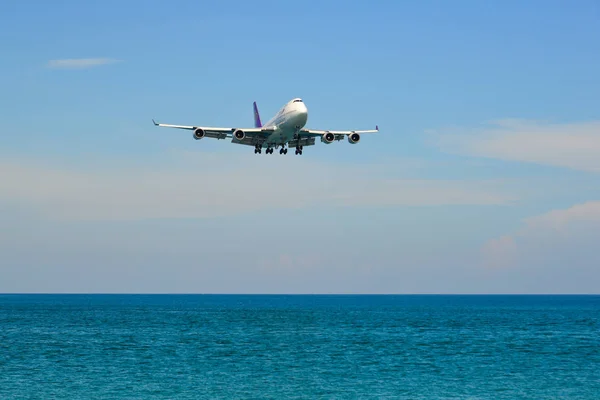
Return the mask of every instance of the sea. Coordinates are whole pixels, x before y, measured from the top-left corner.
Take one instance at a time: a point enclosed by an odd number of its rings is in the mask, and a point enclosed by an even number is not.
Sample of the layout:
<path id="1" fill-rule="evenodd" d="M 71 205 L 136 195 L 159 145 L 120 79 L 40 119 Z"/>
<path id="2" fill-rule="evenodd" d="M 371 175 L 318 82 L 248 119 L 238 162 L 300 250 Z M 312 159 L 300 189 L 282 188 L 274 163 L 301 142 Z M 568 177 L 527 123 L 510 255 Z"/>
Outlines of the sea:
<path id="1" fill-rule="evenodd" d="M 600 296 L 540 295 L 62 295 L 0 294 L 0 399 L 600 399 Z"/>

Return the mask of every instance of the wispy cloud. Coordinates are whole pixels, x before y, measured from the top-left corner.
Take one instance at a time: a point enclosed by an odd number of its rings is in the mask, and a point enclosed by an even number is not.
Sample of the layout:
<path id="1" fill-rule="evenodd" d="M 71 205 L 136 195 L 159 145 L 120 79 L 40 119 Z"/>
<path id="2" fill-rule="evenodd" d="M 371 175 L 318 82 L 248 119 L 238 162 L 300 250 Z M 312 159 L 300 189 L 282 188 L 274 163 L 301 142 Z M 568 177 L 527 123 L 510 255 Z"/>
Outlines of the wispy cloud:
<path id="1" fill-rule="evenodd" d="M 545 214 L 538 216 L 531 217 L 525 220 L 525 226 L 521 232 L 528 230 L 552 230 L 558 232 L 563 232 L 568 228 L 569 224 L 580 222 L 590 222 L 600 224 L 600 201 L 590 201 L 581 204 L 577 204 L 567 209 L 563 209 L 553 210 Z"/>
<path id="2" fill-rule="evenodd" d="M 490 127 L 464 129 L 460 128 L 437 132 L 433 132 L 436 144 L 443 150 L 459 154 L 533 163 L 551 166 L 556 166 L 591 172 L 600 173 L 600 121 L 563 124 L 551 124 L 517 120 L 504 120 L 494 122 Z"/>
<path id="3" fill-rule="evenodd" d="M 109 58 L 80 58 L 78 59 L 63 59 L 51 60 L 47 62 L 47 67 L 57 69 L 82 69 L 95 67 L 119 62 L 120 60 Z"/>
<path id="4" fill-rule="evenodd" d="M 508 204 L 515 198 L 502 192 L 497 182 L 394 179 L 374 179 L 371 166 L 356 166 L 320 164 L 302 158 L 246 157 L 237 155 L 234 160 L 228 157 L 199 154 L 194 162 L 186 157 L 179 158 L 178 165 L 161 164 L 145 168 L 141 165 L 117 165 L 118 161 L 107 161 L 100 166 L 80 165 L 76 168 L 60 166 L 51 162 L 17 161 L 0 163 L 0 204 L 8 204 L 50 217 L 72 219 L 118 219 L 209 217 L 272 209 L 294 209 L 306 207 L 358 206 L 489 205 Z"/>
<path id="5" fill-rule="evenodd" d="M 533 243 L 545 249 L 546 254 L 552 254 L 556 249 L 558 243 L 567 241 L 576 245 L 589 241 L 589 238 L 596 238 L 600 232 L 600 201 L 591 201 L 574 205 L 566 209 L 558 209 L 536 216 L 530 217 L 524 220 L 522 226 L 515 232 L 489 241 L 483 246 L 482 251 L 485 265 L 489 267 L 498 267 L 503 268 L 512 267 L 518 264 L 520 255 L 525 255 L 528 251 L 526 243 Z"/>

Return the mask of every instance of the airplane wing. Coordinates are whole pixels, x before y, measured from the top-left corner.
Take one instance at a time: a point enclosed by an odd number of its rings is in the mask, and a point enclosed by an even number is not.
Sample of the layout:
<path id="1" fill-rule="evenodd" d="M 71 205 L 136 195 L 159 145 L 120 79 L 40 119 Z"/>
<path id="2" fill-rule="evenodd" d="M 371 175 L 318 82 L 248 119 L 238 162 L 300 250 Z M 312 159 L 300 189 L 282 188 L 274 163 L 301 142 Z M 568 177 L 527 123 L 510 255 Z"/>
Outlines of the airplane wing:
<path id="1" fill-rule="evenodd" d="M 377 125 L 374 130 L 355 130 L 347 131 L 325 130 L 302 129 L 299 133 L 300 139 L 305 138 L 323 137 L 324 135 L 329 134 L 333 135 L 333 139 L 338 141 L 342 140 L 348 136 L 354 134 L 376 133 L 380 131 Z"/>
<path id="2" fill-rule="evenodd" d="M 338 137 L 342 138 L 348 135 L 356 133 L 360 134 L 367 133 L 375 133 L 380 132 L 377 125 L 375 130 L 356 130 L 346 131 L 326 130 L 322 130 L 304 129 L 300 130 L 299 135 L 306 137 L 314 137 L 321 136 L 328 133 L 335 135 L 337 140 L 339 140 Z"/>
<path id="3" fill-rule="evenodd" d="M 158 123 L 153 119 L 153 124 L 156 126 L 195 131 L 202 131 L 202 137 L 195 137 L 198 139 L 203 137 L 221 139 L 232 138 L 233 143 L 252 145 L 261 144 L 274 130 L 267 128 L 242 128 L 220 127 L 190 126 Z M 239 140 L 233 135 L 236 130 L 242 130 L 244 134 L 244 139 Z"/>

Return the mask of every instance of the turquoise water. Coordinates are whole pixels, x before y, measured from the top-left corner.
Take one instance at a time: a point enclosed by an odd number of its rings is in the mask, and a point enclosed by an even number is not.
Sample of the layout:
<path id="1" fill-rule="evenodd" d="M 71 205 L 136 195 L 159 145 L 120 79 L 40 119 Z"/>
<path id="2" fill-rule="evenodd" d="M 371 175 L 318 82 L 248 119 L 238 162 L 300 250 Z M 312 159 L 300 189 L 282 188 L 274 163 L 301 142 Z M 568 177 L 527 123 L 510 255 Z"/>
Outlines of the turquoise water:
<path id="1" fill-rule="evenodd" d="M 600 399 L 600 296 L 258 296 L 172 295 L 0 295 L 0 399 L 122 399 L 281 398 L 522 399 Z"/>

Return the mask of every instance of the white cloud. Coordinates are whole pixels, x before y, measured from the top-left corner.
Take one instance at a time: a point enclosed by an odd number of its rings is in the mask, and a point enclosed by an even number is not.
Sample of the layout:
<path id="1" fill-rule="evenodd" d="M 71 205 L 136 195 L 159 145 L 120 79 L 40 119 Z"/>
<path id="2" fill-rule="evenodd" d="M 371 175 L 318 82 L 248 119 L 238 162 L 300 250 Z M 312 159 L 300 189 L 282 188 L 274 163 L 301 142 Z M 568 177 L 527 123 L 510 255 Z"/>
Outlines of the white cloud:
<path id="1" fill-rule="evenodd" d="M 580 222 L 593 223 L 600 223 L 600 201 L 590 201 L 585 203 L 575 205 L 567 209 L 554 210 L 542 215 L 529 218 L 525 220 L 526 226 L 518 233 L 523 234 L 533 230 L 551 230 L 565 233 L 571 224 Z"/>
<path id="2" fill-rule="evenodd" d="M 108 58 L 82 58 L 78 59 L 64 59 L 50 60 L 47 64 L 48 68 L 65 69 L 81 69 L 95 67 L 114 63 L 119 62 L 119 60 Z"/>
<path id="3" fill-rule="evenodd" d="M 572 251 L 577 252 L 577 248 L 589 247 L 590 242 L 597 242 L 600 238 L 600 201 L 590 201 L 585 203 L 575 205 L 569 208 L 553 210 L 544 214 L 525 219 L 521 228 L 510 234 L 488 241 L 481 249 L 485 266 L 500 267 L 504 268 L 527 264 L 523 262 L 528 256 L 531 261 L 532 252 L 543 253 L 535 256 L 538 260 L 542 259 L 548 261 L 558 254 L 565 254 Z"/>
<path id="4" fill-rule="evenodd" d="M 97 165 L 88 164 L 68 167 L 47 161 L 0 161 L 0 203 L 49 217 L 65 219 L 121 219 L 207 217 L 227 215 L 270 209 L 289 209 L 306 207 L 351 206 L 413 206 L 454 204 L 459 205 L 493 205 L 510 203 L 514 198 L 501 192 L 497 182 L 483 182 L 397 179 L 380 179 L 372 176 L 378 166 L 321 164 L 299 157 L 295 158 L 271 156 L 217 156 L 199 152 L 193 161 L 188 156 L 179 158 L 171 164 L 145 165 L 119 164 L 118 160 L 109 160 Z"/>
<path id="5" fill-rule="evenodd" d="M 449 152 L 468 155 L 562 167 L 591 172 L 600 172 L 600 121 L 560 124 L 551 124 L 517 120 L 502 120 L 494 123 L 491 127 L 478 129 L 453 129 L 449 131 L 435 134 L 437 145 Z"/>

